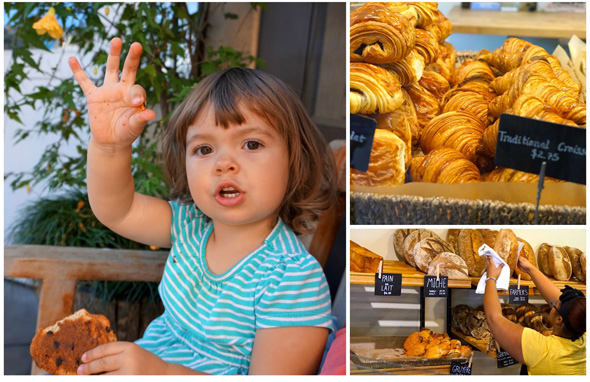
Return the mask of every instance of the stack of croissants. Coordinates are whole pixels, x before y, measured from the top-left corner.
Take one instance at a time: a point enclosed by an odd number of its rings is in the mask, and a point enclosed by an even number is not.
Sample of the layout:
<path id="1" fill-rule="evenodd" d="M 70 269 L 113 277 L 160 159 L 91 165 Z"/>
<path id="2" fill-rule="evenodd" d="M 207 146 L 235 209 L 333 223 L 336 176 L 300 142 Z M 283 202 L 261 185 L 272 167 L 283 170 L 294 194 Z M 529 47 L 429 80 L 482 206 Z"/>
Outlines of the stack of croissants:
<path id="1" fill-rule="evenodd" d="M 438 2 L 392 2 L 388 3 L 366 3 L 350 14 L 350 111 L 376 119 L 377 123 L 368 172 L 351 169 L 351 182 L 358 185 L 379 186 L 393 186 L 406 182 L 406 172 L 412 181 L 451 184 L 484 181 L 517 182 L 536 182 L 538 175 L 493 166 L 500 114 L 505 113 L 566 125 L 586 127 L 586 105 L 579 100 L 581 88 L 561 66 L 559 60 L 540 47 L 518 38 L 508 38 L 502 46 L 492 52 L 483 49 L 457 66 L 457 53 L 452 45 L 445 40 L 452 32 L 452 24 L 438 9 Z"/>

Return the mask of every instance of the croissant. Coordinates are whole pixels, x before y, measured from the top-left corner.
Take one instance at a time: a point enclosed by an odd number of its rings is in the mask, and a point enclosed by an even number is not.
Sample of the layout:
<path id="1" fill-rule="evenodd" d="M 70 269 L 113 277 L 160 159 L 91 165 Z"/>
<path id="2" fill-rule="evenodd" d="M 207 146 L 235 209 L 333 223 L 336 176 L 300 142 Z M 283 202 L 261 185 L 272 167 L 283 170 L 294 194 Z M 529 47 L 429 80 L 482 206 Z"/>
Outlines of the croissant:
<path id="1" fill-rule="evenodd" d="M 573 121 L 565 119 L 558 115 L 555 110 L 545 105 L 539 98 L 525 94 L 520 96 L 514 103 L 511 109 L 506 110 L 506 113 L 545 121 L 555 123 L 573 126 L 578 126 Z M 490 156 L 495 156 L 500 119 L 498 119 L 484 131 L 482 138 L 482 154 Z"/>
<path id="2" fill-rule="evenodd" d="M 400 82 L 402 86 L 411 84 L 419 81 L 422 76 L 424 68 L 424 60 L 421 55 L 418 54 L 416 50 L 412 50 L 403 60 L 393 63 L 379 65 L 389 70 L 394 72 L 399 75 Z"/>
<path id="3" fill-rule="evenodd" d="M 438 42 L 443 42 L 446 38 L 450 36 L 452 32 L 452 23 L 437 9 L 437 22 L 433 24 L 423 27 L 424 29 L 429 31 L 433 33 L 436 37 Z"/>
<path id="4" fill-rule="evenodd" d="M 455 49 L 452 44 L 446 41 L 442 41 L 444 42 L 439 43 L 439 56 L 442 60 L 443 63 L 450 72 L 453 72 L 455 67 L 457 57 L 457 53 Z"/>
<path id="5" fill-rule="evenodd" d="M 418 122 L 421 129 L 433 118 L 440 114 L 440 104 L 434 95 L 417 83 L 412 84 L 404 87 L 411 99 L 414 105 L 418 119 Z"/>
<path id="6" fill-rule="evenodd" d="M 495 78 L 493 71 L 487 63 L 483 61 L 477 61 L 470 59 L 466 59 L 460 66 L 456 68 L 452 78 L 452 85 L 454 85 L 466 82 L 475 79 L 486 80 L 484 81 L 490 82 L 494 80 Z"/>
<path id="7" fill-rule="evenodd" d="M 394 112 L 403 102 L 403 96 L 398 76 L 394 73 L 375 65 L 364 63 L 350 63 L 350 112 L 363 114 L 384 113 Z"/>
<path id="8" fill-rule="evenodd" d="M 448 81 L 441 75 L 433 71 L 425 70 L 422 74 L 422 76 L 418 82 L 422 87 L 434 95 L 440 104 L 443 100 L 444 96 L 450 89 L 450 85 Z"/>
<path id="9" fill-rule="evenodd" d="M 420 29 L 416 29 L 416 36 L 415 51 L 423 57 L 425 65 L 427 65 L 437 60 L 439 55 L 439 45 L 437 40 L 436 35 L 426 30 Z"/>
<path id="10" fill-rule="evenodd" d="M 443 110 L 443 114 L 453 111 L 463 111 L 475 115 L 483 124 L 485 128 L 489 125 L 488 114 L 489 100 L 486 99 L 484 95 L 474 91 L 465 91 L 461 92 L 455 92 L 454 95 L 449 98 L 444 105 Z"/>
<path id="11" fill-rule="evenodd" d="M 511 182 L 532 183 L 536 183 L 539 179 L 539 175 L 516 170 L 508 168 L 497 167 L 489 173 L 484 176 L 485 181 L 494 182 Z M 557 179 L 549 177 L 545 177 L 543 181 L 550 182 L 563 182 Z"/>
<path id="12" fill-rule="evenodd" d="M 381 129 L 389 131 L 393 133 L 402 140 L 406 147 L 404 161 L 406 171 L 408 169 L 411 156 L 412 138 L 411 123 L 410 119 L 411 115 L 406 114 L 402 109 L 406 109 L 402 106 L 392 113 L 371 115 L 369 116 L 377 121 L 377 129 Z"/>
<path id="13" fill-rule="evenodd" d="M 561 90 L 547 80 L 544 76 L 526 71 L 524 71 L 521 76 L 516 77 L 508 90 L 491 101 L 489 107 L 489 113 L 493 118 L 497 118 L 507 109 L 509 109 L 514 102 L 519 96 L 524 94 L 534 96 L 540 99 L 544 104 L 554 108 L 562 118 L 571 120 L 575 122 L 579 125 L 584 125 L 586 121 L 586 109 L 585 104 L 580 102 L 575 98 Z"/>
<path id="14" fill-rule="evenodd" d="M 430 25 L 437 23 L 439 19 L 438 10 L 438 2 L 408 2 L 407 4 L 415 9 L 418 15 L 418 20 L 416 26 L 418 28 L 423 28 Z"/>
<path id="15" fill-rule="evenodd" d="M 542 48 L 531 43 L 517 38 L 512 37 L 507 39 L 501 47 L 490 53 L 480 55 L 480 58 L 484 60 L 504 73 L 506 73 L 518 67 L 528 63 L 534 57 L 543 57 L 548 61 L 554 73 L 559 80 L 559 87 L 564 91 L 570 93 L 573 97 L 577 97 L 581 89 L 581 85 L 576 83 L 566 71 L 562 69 L 560 62 L 556 57 L 549 54 Z"/>
<path id="16" fill-rule="evenodd" d="M 420 144 L 424 152 L 427 153 L 441 147 L 445 147 L 452 148 L 460 152 L 468 159 L 474 163 L 477 163 L 480 155 L 478 153 L 481 149 L 481 140 L 485 127 L 481 120 L 472 114 L 462 111 L 452 111 L 433 118 L 423 129 L 420 140 Z"/>
<path id="17" fill-rule="evenodd" d="M 408 19 L 411 25 L 415 27 L 418 20 L 418 16 L 417 12 L 415 8 L 408 5 L 408 3 L 402 2 L 384 2 L 379 4 L 385 5 L 390 11 L 401 14 Z"/>
<path id="18" fill-rule="evenodd" d="M 401 61 L 415 46 L 415 29 L 407 18 L 401 14 L 390 11 L 387 6 L 377 3 L 368 3 L 355 10 L 350 16 L 350 61 L 355 62 L 367 62 L 377 64 Z"/>
<path id="19" fill-rule="evenodd" d="M 481 181 L 481 176 L 477 166 L 470 161 L 462 154 L 456 150 L 444 147 L 434 150 L 425 156 L 412 158 L 410 166 L 410 176 L 413 181 L 424 182 L 448 184 L 454 184 L 476 182 Z"/>
<path id="20" fill-rule="evenodd" d="M 406 146 L 402 140 L 391 131 L 376 128 L 369 163 L 368 171 L 364 172 L 351 168 L 350 173 L 351 184 L 370 186 L 393 186 L 403 184 L 405 180 L 405 156 Z"/>

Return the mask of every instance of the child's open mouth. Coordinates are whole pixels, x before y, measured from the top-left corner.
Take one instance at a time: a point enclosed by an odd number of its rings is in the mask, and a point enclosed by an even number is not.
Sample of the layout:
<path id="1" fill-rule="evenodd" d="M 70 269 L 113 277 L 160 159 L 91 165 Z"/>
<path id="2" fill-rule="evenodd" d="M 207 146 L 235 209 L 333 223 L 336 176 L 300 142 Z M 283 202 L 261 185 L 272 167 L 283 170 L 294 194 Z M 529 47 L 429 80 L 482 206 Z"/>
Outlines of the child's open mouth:
<path id="1" fill-rule="evenodd" d="M 240 192 L 234 188 L 232 187 L 224 187 L 220 192 L 220 196 L 224 198 L 234 198 L 240 195 Z"/>

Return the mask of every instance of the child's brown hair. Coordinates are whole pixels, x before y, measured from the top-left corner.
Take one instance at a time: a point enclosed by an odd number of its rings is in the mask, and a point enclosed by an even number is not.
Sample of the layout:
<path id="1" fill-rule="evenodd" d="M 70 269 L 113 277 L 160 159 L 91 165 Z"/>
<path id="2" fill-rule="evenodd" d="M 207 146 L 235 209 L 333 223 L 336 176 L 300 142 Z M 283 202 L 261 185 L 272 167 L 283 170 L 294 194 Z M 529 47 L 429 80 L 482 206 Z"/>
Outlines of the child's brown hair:
<path id="1" fill-rule="evenodd" d="M 286 193 L 279 209 L 279 216 L 296 234 L 311 233 L 321 210 L 327 209 L 336 199 L 336 173 L 333 155 L 325 140 L 306 112 L 300 100 L 290 88 L 278 79 L 262 71 L 244 68 L 230 68 L 213 74 L 202 80 L 176 109 L 171 117 L 163 134 L 163 154 L 165 165 L 165 172 L 171 186 L 171 199 L 192 200 L 188 185 L 186 171 L 186 139 L 188 127 L 196 120 L 202 110 L 209 106 L 213 107 L 216 124 L 226 129 L 232 124 L 239 125 L 246 122 L 239 108 L 246 108 L 265 120 L 279 131 L 286 142 L 289 152 L 289 179 Z"/>

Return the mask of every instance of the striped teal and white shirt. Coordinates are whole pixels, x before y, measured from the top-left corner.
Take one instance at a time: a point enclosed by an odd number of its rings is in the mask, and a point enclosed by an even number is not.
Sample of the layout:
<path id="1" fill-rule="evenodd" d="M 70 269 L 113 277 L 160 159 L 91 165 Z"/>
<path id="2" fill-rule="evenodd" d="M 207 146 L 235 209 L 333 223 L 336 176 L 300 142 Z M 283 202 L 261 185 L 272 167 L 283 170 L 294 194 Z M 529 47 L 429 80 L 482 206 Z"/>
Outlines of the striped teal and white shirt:
<path id="1" fill-rule="evenodd" d="M 330 293 L 321 266 L 307 251 L 292 231 L 280 220 L 261 246 L 246 257 L 224 274 L 216 275 L 210 272 L 206 264 L 205 251 L 207 241 L 213 229 L 212 221 L 193 205 L 171 202 L 172 214 L 171 240 L 172 246 L 165 268 L 159 290 L 166 312 L 150 324 L 145 333 L 136 343 L 167 361 L 212 374 L 248 374 L 253 344 L 257 329 L 292 326 L 314 326 L 332 329 Z"/>

